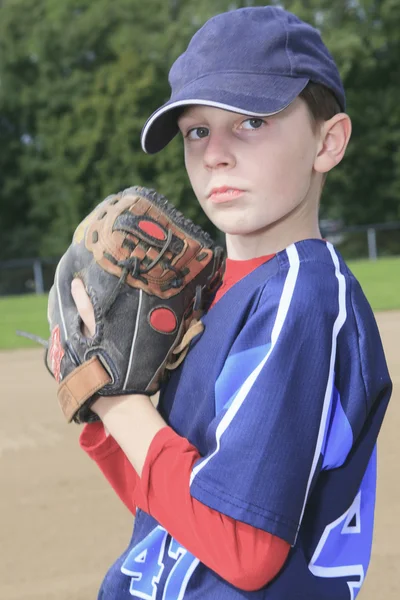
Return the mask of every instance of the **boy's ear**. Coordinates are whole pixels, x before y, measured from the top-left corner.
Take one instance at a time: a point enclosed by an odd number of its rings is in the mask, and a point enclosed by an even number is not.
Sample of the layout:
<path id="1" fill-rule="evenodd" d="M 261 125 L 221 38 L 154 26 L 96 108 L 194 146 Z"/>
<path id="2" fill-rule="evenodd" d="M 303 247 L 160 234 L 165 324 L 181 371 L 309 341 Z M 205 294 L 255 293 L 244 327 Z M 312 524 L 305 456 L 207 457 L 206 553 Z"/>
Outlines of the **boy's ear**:
<path id="1" fill-rule="evenodd" d="M 340 113 L 323 123 L 320 130 L 320 135 L 319 150 L 314 163 L 314 167 L 317 172 L 326 173 L 336 166 L 342 159 L 345 153 L 351 134 L 352 127 L 350 117 L 344 113 Z"/>

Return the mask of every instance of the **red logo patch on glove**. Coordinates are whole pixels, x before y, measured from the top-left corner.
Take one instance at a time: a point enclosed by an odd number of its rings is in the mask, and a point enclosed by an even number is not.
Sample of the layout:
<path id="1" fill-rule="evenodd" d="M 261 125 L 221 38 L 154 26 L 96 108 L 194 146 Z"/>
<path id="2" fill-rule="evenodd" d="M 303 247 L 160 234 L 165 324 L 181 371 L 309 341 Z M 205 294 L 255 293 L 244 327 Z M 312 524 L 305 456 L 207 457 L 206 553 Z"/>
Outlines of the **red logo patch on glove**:
<path id="1" fill-rule="evenodd" d="M 169 334 L 174 332 L 177 326 L 177 321 L 176 317 L 174 313 L 171 309 L 163 307 L 165 308 L 156 308 L 151 311 L 149 321 L 151 325 L 156 331 Z"/>
<path id="2" fill-rule="evenodd" d="M 61 341 L 60 327 L 57 325 L 52 331 L 50 344 L 49 351 L 49 357 L 50 367 L 57 382 L 59 383 L 61 379 L 61 362 L 65 353 Z"/>

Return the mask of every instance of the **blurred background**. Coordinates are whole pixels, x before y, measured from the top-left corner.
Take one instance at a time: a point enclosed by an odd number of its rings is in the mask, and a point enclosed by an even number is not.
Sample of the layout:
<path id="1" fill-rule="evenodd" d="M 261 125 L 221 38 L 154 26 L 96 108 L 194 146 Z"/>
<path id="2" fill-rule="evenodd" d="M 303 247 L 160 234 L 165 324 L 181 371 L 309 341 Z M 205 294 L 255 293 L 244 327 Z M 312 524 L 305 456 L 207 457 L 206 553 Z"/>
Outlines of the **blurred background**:
<path id="1" fill-rule="evenodd" d="M 181 143 L 178 138 L 159 155 L 147 156 L 140 149 L 140 131 L 147 117 L 169 97 L 168 72 L 172 63 L 185 48 L 192 35 L 210 16 L 231 8 L 266 4 L 262 2 L 235 2 L 227 0 L 57 0 L 0 0 L 0 274 L 0 295 L 48 289 L 53 273 L 50 262 L 65 252 L 77 223 L 104 197 L 134 183 L 157 188 L 174 201 L 189 216 L 208 226 L 194 199 L 183 165 Z M 321 225 L 326 235 L 331 235 L 346 258 L 373 258 L 400 254 L 400 15 L 400 0 L 288 0 L 284 2 L 269 2 L 287 8 L 319 28 L 339 67 L 347 92 L 348 110 L 353 122 L 352 140 L 343 163 L 329 175 L 321 205 Z M 12 264 L 12 274 L 7 269 L 7 261 L 19 261 Z"/>
<path id="2" fill-rule="evenodd" d="M 37 293 L 30 311 L 43 310 L 58 259 L 67 248 L 76 225 L 103 198 L 133 184 L 157 188 L 172 200 L 184 213 L 215 234 L 195 200 L 183 164 L 181 138 L 176 138 L 164 151 L 154 156 L 145 155 L 140 148 L 140 131 L 149 115 L 169 98 L 168 70 L 195 32 L 211 15 L 246 5 L 262 5 L 266 2 L 221 0 L 53 0 L 0 0 L 0 297 Z M 333 242 L 350 263 L 376 310 L 400 307 L 400 169 L 400 0 L 290 0 L 269 3 L 285 7 L 318 28 L 340 69 L 347 93 L 348 109 L 353 125 L 353 135 L 344 161 L 329 174 L 321 202 L 321 229 L 324 236 Z M 44 320 L 37 326 L 43 336 L 48 329 Z"/>
<path id="3" fill-rule="evenodd" d="M 7 538 L 0 569 L 0 599 L 94 598 L 105 568 L 129 540 L 131 520 L 98 475 L 78 454 L 76 429 L 65 428 L 56 406 L 54 386 L 43 369 L 41 352 L 31 342 L 15 336 L 15 329 L 26 329 L 47 338 L 46 305 L 56 263 L 69 244 L 76 225 L 103 197 L 134 184 L 157 188 L 172 200 L 184 213 L 214 233 L 195 200 L 184 169 L 180 139 L 175 139 L 160 155 L 146 156 L 140 148 L 140 131 L 149 114 L 169 98 L 168 70 L 195 32 L 210 16 L 238 7 L 272 4 L 284 7 L 319 28 L 338 65 L 346 88 L 353 133 L 344 161 L 328 177 L 321 202 L 321 230 L 338 247 L 361 282 L 378 318 L 396 390 L 400 375 L 398 342 L 400 329 L 400 273 L 400 0 L 286 0 L 282 2 L 207 0 L 0 0 L 0 379 L 3 387 L 0 399 L 0 458 L 4 489 L 0 500 L 1 528 Z M 394 411 L 383 430 L 376 542 L 371 577 L 362 598 L 397 599 L 400 591 L 397 574 L 399 551 L 394 542 L 400 533 L 397 434 L 400 416 Z M 71 591 L 69 571 L 77 582 Z"/>

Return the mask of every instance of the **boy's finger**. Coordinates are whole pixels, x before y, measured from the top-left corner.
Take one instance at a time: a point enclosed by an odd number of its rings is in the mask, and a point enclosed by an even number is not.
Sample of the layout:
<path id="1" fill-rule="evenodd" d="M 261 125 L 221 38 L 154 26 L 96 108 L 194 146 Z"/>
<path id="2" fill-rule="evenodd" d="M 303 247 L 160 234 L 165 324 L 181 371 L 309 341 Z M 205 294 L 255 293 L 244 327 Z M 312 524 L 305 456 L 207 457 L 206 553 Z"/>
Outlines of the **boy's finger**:
<path id="1" fill-rule="evenodd" d="M 76 278 L 71 281 L 71 293 L 78 310 L 80 316 L 84 325 L 83 333 L 87 336 L 93 336 L 95 332 L 95 320 L 93 307 L 89 297 L 86 292 L 83 282 L 80 279 Z"/>

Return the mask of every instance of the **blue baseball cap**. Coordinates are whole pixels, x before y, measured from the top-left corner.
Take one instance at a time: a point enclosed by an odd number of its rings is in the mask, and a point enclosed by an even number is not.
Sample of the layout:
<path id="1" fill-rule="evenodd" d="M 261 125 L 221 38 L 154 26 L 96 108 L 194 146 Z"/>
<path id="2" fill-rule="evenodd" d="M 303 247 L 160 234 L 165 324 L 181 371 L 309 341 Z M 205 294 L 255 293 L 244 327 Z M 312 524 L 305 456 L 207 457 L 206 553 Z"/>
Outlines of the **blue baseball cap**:
<path id="1" fill-rule="evenodd" d="M 319 31 L 292 14 L 279 7 L 266 6 L 237 9 L 217 15 L 206 22 L 193 37 L 186 50 L 174 63 L 169 74 L 171 98 L 153 113 L 143 127 L 141 138 L 142 148 L 146 153 L 153 154 L 165 147 L 179 131 L 177 121 L 184 108 L 190 105 L 206 105 L 257 117 L 276 114 L 290 105 L 310 81 L 324 85 L 332 91 L 344 112 L 346 103 L 344 89 L 336 64 L 321 38 Z"/>

